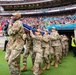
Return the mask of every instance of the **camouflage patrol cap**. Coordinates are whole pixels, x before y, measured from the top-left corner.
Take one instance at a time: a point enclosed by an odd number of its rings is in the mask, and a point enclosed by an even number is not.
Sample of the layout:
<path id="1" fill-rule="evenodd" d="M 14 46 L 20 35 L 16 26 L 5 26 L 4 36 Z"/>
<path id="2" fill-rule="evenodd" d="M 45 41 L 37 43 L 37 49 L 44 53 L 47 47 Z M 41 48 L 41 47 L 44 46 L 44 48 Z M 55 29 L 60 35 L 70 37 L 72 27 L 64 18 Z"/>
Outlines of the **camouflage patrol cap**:
<path id="1" fill-rule="evenodd" d="M 21 16 L 22 15 L 18 12 L 14 12 L 16 13 L 11 14 L 17 18 L 20 18 Z"/>
<path id="2" fill-rule="evenodd" d="M 44 30 L 48 32 L 48 29 L 46 29 Z"/>
<path id="3" fill-rule="evenodd" d="M 54 27 L 52 27 L 52 29 L 57 29 Z"/>

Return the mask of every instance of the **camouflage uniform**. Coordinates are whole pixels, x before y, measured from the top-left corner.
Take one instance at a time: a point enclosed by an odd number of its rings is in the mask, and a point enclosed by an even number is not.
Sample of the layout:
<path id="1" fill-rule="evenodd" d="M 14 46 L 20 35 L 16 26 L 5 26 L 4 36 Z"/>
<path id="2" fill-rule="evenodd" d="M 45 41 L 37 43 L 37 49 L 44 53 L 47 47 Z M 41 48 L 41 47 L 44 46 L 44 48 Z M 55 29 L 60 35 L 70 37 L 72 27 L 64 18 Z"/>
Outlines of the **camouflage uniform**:
<path id="1" fill-rule="evenodd" d="M 61 46 L 60 48 L 61 44 L 60 39 L 61 41 L 60 36 L 56 30 L 55 32 L 51 32 L 51 47 L 52 45 L 51 50 L 51 54 L 52 60 L 55 60 L 53 61 L 58 62 L 60 58 L 60 56 Z"/>
<path id="2" fill-rule="evenodd" d="M 43 36 L 43 40 L 42 45 L 43 53 L 44 65 L 44 69 L 46 66 L 46 70 L 49 63 L 50 64 L 49 53 L 50 53 L 50 35 L 48 34 L 44 34 Z M 49 64 L 49 69 L 50 67 L 50 66 Z"/>
<path id="3" fill-rule="evenodd" d="M 62 53 L 63 51 L 63 56 L 66 55 L 67 55 L 69 47 L 68 42 L 68 38 L 63 36 L 62 41 L 62 46 L 63 50 Z"/>
<path id="4" fill-rule="evenodd" d="M 40 68 L 40 64 L 42 60 L 43 55 L 43 51 L 41 46 L 42 36 L 41 35 L 35 36 L 31 31 L 30 34 L 33 39 L 33 51 L 35 55 L 34 67 L 34 71 L 33 69 L 34 73 L 33 71 L 34 75 L 38 75 Z"/>
<path id="5" fill-rule="evenodd" d="M 24 31 L 22 23 L 20 20 L 16 20 L 13 24 L 14 25 L 9 25 L 8 32 L 9 36 L 9 40 L 8 41 L 6 53 L 5 58 L 8 62 L 9 70 L 11 75 L 20 75 L 20 54 L 22 50 L 24 43 L 23 37 L 24 33 Z"/>
<path id="6" fill-rule="evenodd" d="M 32 59 L 32 63 L 34 63 L 33 60 L 32 56 L 33 52 L 33 43 L 32 39 L 29 34 L 27 34 L 26 41 L 26 49 L 23 54 L 23 65 L 26 65 L 27 63 L 27 58 L 29 55 L 30 54 Z"/>
<path id="7" fill-rule="evenodd" d="M 65 47 L 65 55 L 67 56 L 69 48 L 68 38 L 66 36 Z"/>

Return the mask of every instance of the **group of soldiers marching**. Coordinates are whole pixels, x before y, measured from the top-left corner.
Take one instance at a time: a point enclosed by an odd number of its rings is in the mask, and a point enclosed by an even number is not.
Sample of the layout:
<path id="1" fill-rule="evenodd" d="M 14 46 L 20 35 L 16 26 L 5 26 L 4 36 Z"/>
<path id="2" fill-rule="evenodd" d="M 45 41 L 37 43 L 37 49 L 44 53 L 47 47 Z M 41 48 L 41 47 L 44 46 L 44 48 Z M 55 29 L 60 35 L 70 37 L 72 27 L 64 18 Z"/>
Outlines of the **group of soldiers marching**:
<path id="1" fill-rule="evenodd" d="M 41 31 L 38 27 L 36 31 L 36 32 L 33 33 L 31 29 L 30 32 L 30 33 L 25 34 L 25 31 L 24 33 L 22 22 L 19 20 L 21 16 L 19 13 L 14 13 L 12 19 L 16 22 L 12 23 L 12 21 L 9 22 L 8 33 L 9 37 L 9 41 L 8 41 L 6 53 L 5 58 L 7 60 L 10 74 L 13 75 L 20 75 L 20 71 L 21 69 L 21 71 L 25 71 L 27 68 L 27 58 L 29 55 L 30 54 L 32 61 L 32 66 L 31 70 L 32 70 L 34 75 L 41 75 L 43 70 L 47 70 L 51 68 L 50 67 L 51 65 L 56 67 L 57 68 L 58 68 L 58 64 L 61 63 L 62 58 L 65 56 L 67 56 L 68 52 L 68 39 L 66 35 L 59 35 L 58 32 L 55 27 L 52 27 L 51 34 L 48 34 L 48 30 L 46 28 L 44 32 L 45 32 L 42 36 Z M 20 69 L 20 55 L 23 47 L 24 46 L 24 42 L 26 42 L 26 50 L 24 50 L 23 57 L 23 67 Z M 41 63 L 43 61 L 44 66 L 42 68 Z"/>
<path id="2" fill-rule="evenodd" d="M 21 71 L 25 71 L 27 68 L 27 58 L 30 53 L 32 60 L 32 69 L 31 70 L 33 71 L 34 75 L 41 75 L 42 71 L 42 70 L 46 70 L 50 69 L 50 67 L 51 65 L 56 67 L 57 68 L 58 68 L 58 64 L 61 63 L 62 58 L 65 56 L 67 56 L 68 52 L 68 39 L 66 35 L 59 35 L 56 29 L 54 28 L 56 27 L 52 27 L 52 31 L 51 34 L 48 34 L 48 30 L 46 28 L 45 30 L 45 34 L 43 35 L 42 36 L 41 31 L 42 30 L 38 29 L 37 30 L 34 34 L 31 30 L 30 32 L 30 36 L 29 34 L 26 34 L 26 49 L 23 54 L 23 68 L 22 66 Z M 43 68 L 41 67 L 41 63 L 43 60 L 44 67 Z M 51 59 L 48 57 L 51 56 Z M 49 61 L 52 60 L 51 62 Z"/>

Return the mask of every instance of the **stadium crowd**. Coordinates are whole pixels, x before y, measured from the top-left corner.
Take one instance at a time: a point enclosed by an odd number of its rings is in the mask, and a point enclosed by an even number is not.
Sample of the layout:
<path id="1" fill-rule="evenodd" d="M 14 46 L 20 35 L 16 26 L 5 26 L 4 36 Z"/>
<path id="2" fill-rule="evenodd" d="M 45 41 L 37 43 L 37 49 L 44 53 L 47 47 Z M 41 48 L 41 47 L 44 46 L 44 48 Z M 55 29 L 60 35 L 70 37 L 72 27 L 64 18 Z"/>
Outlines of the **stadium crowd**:
<path id="1" fill-rule="evenodd" d="M 27 24 L 30 25 L 34 25 L 34 26 L 38 25 L 42 28 L 40 29 L 44 29 L 46 27 L 44 26 L 53 25 L 58 25 L 67 24 L 71 24 L 76 23 L 76 14 L 72 15 L 68 15 L 56 16 L 47 16 L 33 17 L 24 17 L 24 15 L 21 19 L 22 22 Z M 4 16 L 0 16 L 0 28 L 2 28 L 3 30 L 4 25 L 8 23 L 6 22 L 9 22 L 10 18 L 9 16 L 4 17 L 6 16 L 2 17 Z"/>

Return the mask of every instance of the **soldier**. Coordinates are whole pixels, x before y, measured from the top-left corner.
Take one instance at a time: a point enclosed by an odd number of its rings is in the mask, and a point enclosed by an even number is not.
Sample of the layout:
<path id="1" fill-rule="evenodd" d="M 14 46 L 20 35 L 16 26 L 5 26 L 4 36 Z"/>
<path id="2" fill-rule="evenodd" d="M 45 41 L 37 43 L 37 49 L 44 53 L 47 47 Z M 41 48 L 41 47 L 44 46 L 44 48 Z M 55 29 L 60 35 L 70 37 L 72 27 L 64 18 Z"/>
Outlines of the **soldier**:
<path id="1" fill-rule="evenodd" d="M 62 39 L 63 43 L 63 55 L 65 56 L 66 55 L 67 57 L 69 47 L 68 43 L 69 45 L 68 40 L 68 39 L 66 35 L 63 35 L 63 41 Z"/>
<path id="2" fill-rule="evenodd" d="M 55 67 L 58 68 L 58 63 L 60 59 L 60 53 L 61 47 L 60 49 L 61 44 L 60 39 L 61 41 L 60 36 L 54 26 L 52 29 L 51 35 L 50 33 L 51 37 L 51 47 L 52 45 L 51 50 L 51 54 L 52 60 L 51 65 L 54 65 L 55 62 Z"/>
<path id="3" fill-rule="evenodd" d="M 48 34 L 48 30 L 46 28 L 45 33 L 43 36 L 42 48 L 43 50 L 43 56 L 44 62 L 43 60 L 44 64 L 43 70 L 50 69 L 50 61 L 49 57 L 50 49 L 50 35 Z"/>
<path id="4" fill-rule="evenodd" d="M 60 35 L 61 40 L 59 41 L 61 42 L 60 49 L 61 47 L 60 52 L 60 58 L 62 61 L 63 55 L 63 51 L 62 53 L 63 49 L 63 45 L 62 38 L 63 40 L 63 35 Z M 61 62 L 60 61 L 60 63 L 61 63 Z"/>
<path id="5" fill-rule="evenodd" d="M 33 71 L 34 75 L 40 75 L 42 72 L 40 64 L 41 64 L 42 59 L 43 55 L 43 51 L 41 45 L 42 40 L 42 36 L 40 32 L 40 29 L 37 29 L 37 32 L 35 32 L 35 36 L 32 32 L 31 30 L 30 33 L 30 34 L 33 39 L 33 52 L 35 56 L 34 66 L 34 70 Z"/>
<path id="6" fill-rule="evenodd" d="M 21 71 L 25 71 L 27 68 L 27 58 L 29 55 L 30 54 L 32 59 L 32 63 L 34 66 L 35 55 L 34 57 L 33 50 L 33 41 L 32 37 L 31 37 L 29 32 L 26 32 L 26 36 L 27 34 L 26 39 L 26 49 L 23 54 L 23 68 L 22 66 Z M 35 24 L 30 24 L 33 29 L 35 29 Z M 33 65 L 31 69 L 32 71 L 33 69 Z"/>
<path id="7" fill-rule="evenodd" d="M 76 57 L 76 41 L 74 35 L 72 35 L 71 38 L 71 44 L 73 51 L 73 56 Z"/>
<path id="8" fill-rule="evenodd" d="M 62 46 L 62 57 L 66 56 L 65 55 L 65 47 L 63 35 L 61 35 L 62 40 L 61 38 Z"/>
<path id="9" fill-rule="evenodd" d="M 22 66 L 21 71 L 25 71 L 27 68 L 27 58 L 29 55 L 30 54 L 32 59 L 32 63 L 34 66 L 34 64 L 33 51 L 33 42 L 31 37 L 30 34 L 27 33 L 26 36 L 26 50 L 24 50 L 23 57 L 23 68 Z M 33 68 L 32 66 L 32 68 L 31 71 Z"/>
<path id="10" fill-rule="evenodd" d="M 12 20 L 11 20 L 10 19 L 8 30 L 9 40 L 7 46 L 5 58 L 7 60 L 9 69 L 10 75 L 20 75 L 20 54 L 22 50 L 24 43 L 24 39 L 26 38 L 26 34 L 24 33 L 24 29 L 21 21 L 20 20 L 21 14 L 17 12 L 13 14 L 11 15 L 13 15 L 12 18 Z M 14 21 L 12 24 L 12 21 L 13 20 Z"/>

